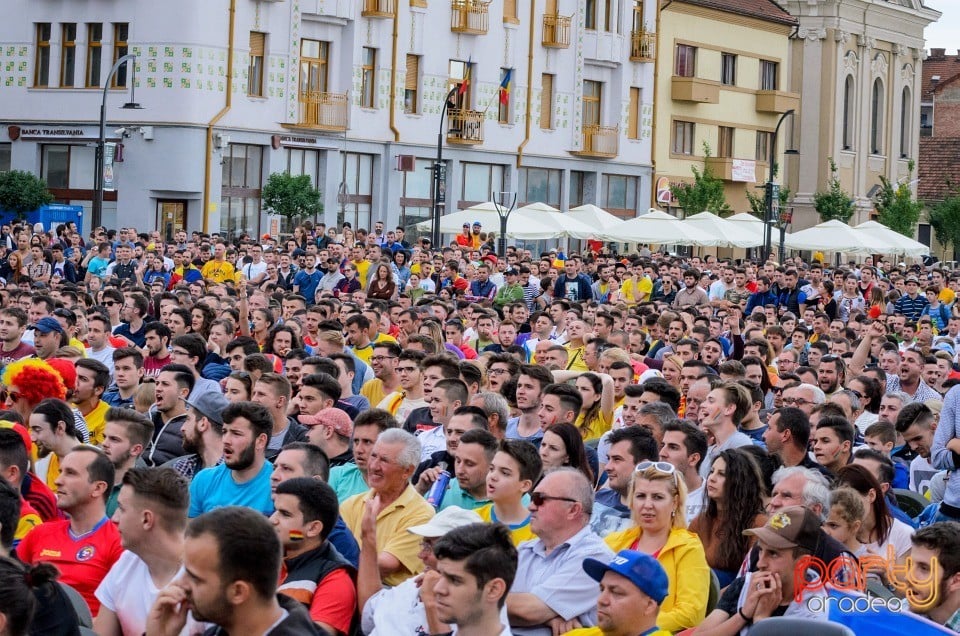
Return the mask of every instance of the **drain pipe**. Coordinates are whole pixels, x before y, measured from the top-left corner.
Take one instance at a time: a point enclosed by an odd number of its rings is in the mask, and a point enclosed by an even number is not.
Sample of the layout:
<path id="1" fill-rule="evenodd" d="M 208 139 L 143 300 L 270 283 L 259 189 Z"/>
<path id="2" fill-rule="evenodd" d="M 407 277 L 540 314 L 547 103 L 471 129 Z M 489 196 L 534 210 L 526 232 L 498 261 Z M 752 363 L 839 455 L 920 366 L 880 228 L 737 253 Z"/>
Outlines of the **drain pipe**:
<path id="1" fill-rule="evenodd" d="M 516 164 L 518 168 L 522 166 L 523 152 L 531 137 L 531 119 L 533 88 L 533 72 L 534 50 L 536 6 L 536 2 L 531 1 L 530 6 L 529 33 L 528 64 L 527 70 L 528 78 L 528 84 L 526 94 L 525 119 L 525 138 L 519 146 L 517 150 L 517 162 Z"/>
<path id="2" fill-rule="evenodd" d="M 232 90 L 234 63 L 236 0 L 230 0 L 229 15 L 227 65 L 225 89 L 226 87 L 225 105 L 208 123 L 206 129 L 206 144 L 204 174 L 204 191 L 202 217 L 202 229 L 205 234 L 209 231 L 209 211 L 211 200 L 211 183 L 214 127 L 232 108 Z"/>

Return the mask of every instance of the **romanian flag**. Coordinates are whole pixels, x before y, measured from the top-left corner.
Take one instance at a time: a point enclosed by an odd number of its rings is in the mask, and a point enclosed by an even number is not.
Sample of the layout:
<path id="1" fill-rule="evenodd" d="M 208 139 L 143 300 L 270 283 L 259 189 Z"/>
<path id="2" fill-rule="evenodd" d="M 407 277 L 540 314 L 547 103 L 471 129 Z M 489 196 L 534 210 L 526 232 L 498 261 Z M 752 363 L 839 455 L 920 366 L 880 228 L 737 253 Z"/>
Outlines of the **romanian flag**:
<path id="1" fill-rule="evenodd" d="M 509 103 L 513 69 L 506 69 L 506 71 L 499 87 L 499 99 L 501 104 L 506 105 Z"/>
<path id="2" fill-rule="evenodd" d="M 459 86 L 458 93 L 459 95 L 463 95 L 467 90 L 471 79 L 472 65 L 472 58 L 470 58 L 466 64 L 466 69 L 463 80 Z"/>
<path id="3" fill-rule="evenodd" d="M 296 530 L 291 530 L 289 533 L 289 539 L 292 541 L 302 541 L 306 538 L 303 532 Z"/>

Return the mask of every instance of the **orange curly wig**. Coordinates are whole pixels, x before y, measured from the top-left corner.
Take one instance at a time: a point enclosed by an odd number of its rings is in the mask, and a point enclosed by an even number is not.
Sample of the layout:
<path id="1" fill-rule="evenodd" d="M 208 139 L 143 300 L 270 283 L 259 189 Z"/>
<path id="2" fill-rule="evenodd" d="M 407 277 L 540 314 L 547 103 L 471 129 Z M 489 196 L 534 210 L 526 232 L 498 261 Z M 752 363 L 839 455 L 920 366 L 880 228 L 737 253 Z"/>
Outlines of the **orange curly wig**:
<path id="1" fill-rule="evenodd" d="M 64 400 L 66 396 L 66 388 L 60 376 L 52 366 L 39 359 L 21 359 L 7 365 L 4 369 L 2 377 L 2 384 L 8 387 L 15 387 L 20 395 L 30 404 L 38 404 L 45 398 L 56 398 Z"/>

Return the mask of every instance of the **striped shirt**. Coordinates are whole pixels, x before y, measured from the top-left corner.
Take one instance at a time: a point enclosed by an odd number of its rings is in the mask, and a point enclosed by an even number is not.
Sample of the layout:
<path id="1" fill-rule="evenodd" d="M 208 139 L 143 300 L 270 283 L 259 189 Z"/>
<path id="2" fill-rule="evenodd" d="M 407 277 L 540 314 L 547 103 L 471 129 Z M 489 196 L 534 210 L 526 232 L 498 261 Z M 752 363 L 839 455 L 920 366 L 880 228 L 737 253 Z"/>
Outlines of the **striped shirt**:
<path id="1" fill-rule="evenodd" d="M 915 321 L 921 317 L 924 313 L 929 302 L 924 295 L 918 295 L 912 299 L 909 295 L 904 295 L 895 302 L 894 307 L 895 312 L 905 315 L 908 320 Z"/>

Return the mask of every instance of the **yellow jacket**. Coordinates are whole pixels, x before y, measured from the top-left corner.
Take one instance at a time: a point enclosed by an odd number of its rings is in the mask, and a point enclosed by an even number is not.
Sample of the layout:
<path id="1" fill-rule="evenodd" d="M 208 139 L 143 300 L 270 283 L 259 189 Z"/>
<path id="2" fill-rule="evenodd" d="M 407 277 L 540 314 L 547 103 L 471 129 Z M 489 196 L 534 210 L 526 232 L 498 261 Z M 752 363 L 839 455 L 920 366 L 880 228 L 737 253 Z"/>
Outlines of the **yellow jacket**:
<path id="1" fill-rule="evenodd" d="M 685 529 L 674 529 L 656 558 L 666 571 L 669 583 L 669 591 L 660 608 L 657 623 L 658 627 L 669 632 L 676 632 L 699 625 L 705 617 L 711 578 L 703 546 L 698 536 Z M 608 535 L 604 541 L 614 553 L 630 548 L 641 536 L 641 528 L 634 527 Z"/>

